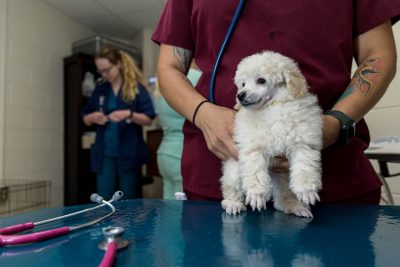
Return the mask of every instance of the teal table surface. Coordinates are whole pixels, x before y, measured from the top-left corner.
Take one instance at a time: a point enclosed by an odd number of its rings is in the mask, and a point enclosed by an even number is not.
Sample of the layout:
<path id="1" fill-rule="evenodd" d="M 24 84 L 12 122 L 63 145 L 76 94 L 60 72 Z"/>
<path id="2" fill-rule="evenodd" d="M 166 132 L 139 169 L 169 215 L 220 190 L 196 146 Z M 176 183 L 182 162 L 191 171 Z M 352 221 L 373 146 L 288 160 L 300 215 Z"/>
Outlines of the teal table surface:
<path id="1" fill-rule="evenodd" d="M 270 207 L 261 212 L 248 211 L 238 216 L 229 216 L 224 213 L 219 203 L 166 200 L 143 200 L 123 200 L 115 203 L 117 210 L 112 217 L 91 227 L 60 237 L 36 243 L 10 247 L 0 247 L 0 266 L 97 266 L 105 253 L 98 249 L 98 244 L 103 241 L 102 228 L 109 226 L 121 226 L 125 228 L 124 238 L 130 242 L 128 248 L 118 251 L 117 260 L 114 266 L 206 266 L 297 266 L 308 267 L 333 266 L 337 267 L 352 266 L 400 266 L 400 207 L 394 206 L 319 205 L 313 208 L 314 219 L 299 218 L 291 215 L 286 215 Z M 92 205 L 82 205 L 59 208 L 47 209 L 0 219 L 0 227 L 31 221 L 35 222 L 90 207 Z M 84 223 L 109 212 L 107 206 L 93 212 L 38 227 L 35 231 Z"/>

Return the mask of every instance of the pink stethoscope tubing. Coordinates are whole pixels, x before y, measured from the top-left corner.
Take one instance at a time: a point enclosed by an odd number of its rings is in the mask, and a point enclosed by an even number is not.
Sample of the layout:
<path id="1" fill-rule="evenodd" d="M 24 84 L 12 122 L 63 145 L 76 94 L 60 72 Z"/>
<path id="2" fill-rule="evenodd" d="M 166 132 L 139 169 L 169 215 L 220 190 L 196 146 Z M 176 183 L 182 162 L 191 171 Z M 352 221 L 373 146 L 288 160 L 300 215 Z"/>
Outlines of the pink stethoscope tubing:
<path id="1" fill-rule="evenodd" d="M 117 251 L 117 244 L 115 240 L 108 243 L 107 247 L 106 252 L 100 264 L 99 263 L 99 267 L 107 267 L 112 266 L 116 257 Z"/>
<path id="2" fill-rule="evenodd" d="M 122 234 L 123 236 L 124 228 L 122 227 L 116 227 L 108 226 L 110 227 L 103 228 L 102 231 L 105 238 L 105 240 L 98 245 L 99 249 L 104 250 L 106 251 L 102 259 L 102 260 L 98 266 L 101 267 L 111 267 L 113 264 L 115 260 L 117 253 L 117 249 L 122 249 L 128 246 L 129 242 L 128 241 L 123 239 Z"/>
<path id="3" fill-rule="evenodd" d="M 77 230 L 90 226 L 99 222 L 107 218 L 112 215 L 115 211 L 115 207 L 110 203 L 119 199 L 124 195 L 121 191 L 117 191 L 113 196 L 111 200 L 105 201 L 102 197 L 97 194 L 92 194 L 91 200 L 100 204 L 97 206 L 76 212 L 46 220 L 34 223 L 33 222 L 29 222 L 11 226 L 0 229 L 0 247 L 4 246 L 13 245 L 17 245 L 41 241 L 64 235 Z M 73 226 L 67 226 L 33 233 L 18 235 L 13 234 L 32 229 L 36 226 L 70 217 L 97 209 L 105 205 L 110 206 L 111 212 L 102 217 L 89 222 L 84 224 Z"/>

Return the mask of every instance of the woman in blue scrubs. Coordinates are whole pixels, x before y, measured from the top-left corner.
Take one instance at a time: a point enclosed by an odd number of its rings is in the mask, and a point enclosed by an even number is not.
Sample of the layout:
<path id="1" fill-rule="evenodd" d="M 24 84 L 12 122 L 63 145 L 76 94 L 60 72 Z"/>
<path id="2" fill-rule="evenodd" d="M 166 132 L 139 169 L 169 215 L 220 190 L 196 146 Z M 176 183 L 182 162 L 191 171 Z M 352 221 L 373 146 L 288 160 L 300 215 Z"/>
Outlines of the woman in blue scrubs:
<path id="1" fill-rule="evenodd" d="M 142 126 L 151 124 L 152 120 L 156 115 L 147 89 L 141 73 L 131 57 L 124 52 L 112 47 L 104 47 L 95 58 L 95 64 L 104 81 L 98 84 L 83 111 L 83 120 L 86 125 L 97 125 L 96 132 L 96 140 L 91 149 L 92 170 L 97 173 L 97 192 L 105 198 L 110 198 L 115 190 L 123 190 L 125 198 L 135 198 L 142 165 L 148 161 L 148 151 L 142 135 Z"/>

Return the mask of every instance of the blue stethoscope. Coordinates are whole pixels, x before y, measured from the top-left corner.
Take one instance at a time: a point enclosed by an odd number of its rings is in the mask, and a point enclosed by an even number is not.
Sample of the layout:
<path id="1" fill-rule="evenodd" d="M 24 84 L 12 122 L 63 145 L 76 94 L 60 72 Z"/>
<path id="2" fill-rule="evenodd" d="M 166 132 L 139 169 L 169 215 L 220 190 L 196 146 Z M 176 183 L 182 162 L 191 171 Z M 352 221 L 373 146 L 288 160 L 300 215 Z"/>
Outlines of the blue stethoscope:
<path id="1" fill-rule="evenodd" d="M 215 94 L 214 96 L 215 87 L 214 89 L 215 84 L 216 76 L 219 64 L 224 53 L 226 47 L 230 39 L 234 29 L 236 25 L 242 11 L 245 3 L 245 0 L 240 0 L 240 1 L 237 7 L 233 18 L 226 34 L 222 44 L 218 53 L 216 61 L 214 65 L 211 77 L 209 89 L 209 100 L 211 103 L 215 103 Z"/>

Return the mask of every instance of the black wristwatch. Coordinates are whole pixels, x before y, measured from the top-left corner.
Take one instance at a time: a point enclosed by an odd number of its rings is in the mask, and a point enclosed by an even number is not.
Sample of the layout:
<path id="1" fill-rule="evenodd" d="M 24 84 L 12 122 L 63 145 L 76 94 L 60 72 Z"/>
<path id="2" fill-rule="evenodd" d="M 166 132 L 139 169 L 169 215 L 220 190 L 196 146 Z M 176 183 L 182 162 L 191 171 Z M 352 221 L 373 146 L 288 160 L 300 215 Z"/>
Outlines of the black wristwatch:
<path id="1" fill-rule="evenodd" d="M 339 143 L 344 144 L 348 144 L 352 139 L 355 135 L 355 122 L 348 116 L 344 113 L 340 111 L 336 110 L 328 110 L 323 113 L 326 115 L 328 115 L 333 117 L 337 119 L 341 124 L 341 128 L 339 138 Z"/>

